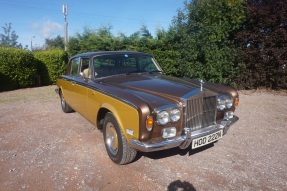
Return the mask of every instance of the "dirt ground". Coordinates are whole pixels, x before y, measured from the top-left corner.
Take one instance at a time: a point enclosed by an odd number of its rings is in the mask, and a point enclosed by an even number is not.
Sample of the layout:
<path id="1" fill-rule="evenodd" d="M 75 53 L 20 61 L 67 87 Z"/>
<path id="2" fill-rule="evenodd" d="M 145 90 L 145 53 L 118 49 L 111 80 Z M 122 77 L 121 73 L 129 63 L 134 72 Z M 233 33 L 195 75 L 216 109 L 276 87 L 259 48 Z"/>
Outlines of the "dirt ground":
<path id="1" fill-rule="evenodd" d="M 262 91 L 246 91 L 240 92 L 240 105 L 237 109 L 236 114 L 240 119 L 223 138 L 214 144 L 195 150 L 181 150 L 177 148 L 153 153 L 140 153 L 135 162 L 127 165 L 116 165 L 109 159 L 104 146 L 102 133 L 78 113 L 64 114 L 61 109 L 59 96 L 54 92 L 55 86 L 26 89 L 0 93 L 0 190 L 38 190 L 82 190 L 86 191 L 95 190 L 145 190 L 166 190 L 170 191 L 177 190 L 269 190 L 287 190 L 287 94 Z"/>

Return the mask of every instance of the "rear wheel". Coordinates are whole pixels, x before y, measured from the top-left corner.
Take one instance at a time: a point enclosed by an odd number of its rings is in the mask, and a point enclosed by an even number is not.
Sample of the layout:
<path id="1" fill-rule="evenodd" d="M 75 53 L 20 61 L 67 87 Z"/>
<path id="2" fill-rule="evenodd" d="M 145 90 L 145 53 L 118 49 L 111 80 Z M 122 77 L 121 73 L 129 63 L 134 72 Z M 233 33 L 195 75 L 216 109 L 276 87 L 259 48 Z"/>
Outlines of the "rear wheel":
<path id="1" fill-rule="evenodd" d="M 74 112 L 74 111 L 66 102 L 62 93 L 62 91 L 60 91 L 60 95 L 61 105 L 63 112 L 68 113 Z"/>
<path id="2" fill-rule="evenodd" d="M 103 133 L 105 144 L 106 149 L 108 154 L 112 161 L 116 163 L 117 164 L 126 164 L 132 162 L 136 156 L 137 152 L 137 151 L 130 146 L 127 141 L 124 135 L 115 118 L 112 113 L 108 112 L 105 116 L 104 120 Z"/>

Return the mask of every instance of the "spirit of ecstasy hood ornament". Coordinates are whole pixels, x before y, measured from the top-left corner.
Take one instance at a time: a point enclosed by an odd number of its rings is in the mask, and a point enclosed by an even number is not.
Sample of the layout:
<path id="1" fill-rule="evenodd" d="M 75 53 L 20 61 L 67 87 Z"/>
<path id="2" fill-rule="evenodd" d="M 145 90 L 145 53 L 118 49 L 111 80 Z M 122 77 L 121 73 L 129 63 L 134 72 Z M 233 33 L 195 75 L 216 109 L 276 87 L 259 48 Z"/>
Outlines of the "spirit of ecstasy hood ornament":
<path id="1" fill-rule="evenodd" d="M 204 82 L 201 78 L 199 81 L 200 83 L 200 87 L 201 85 L 200 90 L 203 91 L 203 86 Z"/>

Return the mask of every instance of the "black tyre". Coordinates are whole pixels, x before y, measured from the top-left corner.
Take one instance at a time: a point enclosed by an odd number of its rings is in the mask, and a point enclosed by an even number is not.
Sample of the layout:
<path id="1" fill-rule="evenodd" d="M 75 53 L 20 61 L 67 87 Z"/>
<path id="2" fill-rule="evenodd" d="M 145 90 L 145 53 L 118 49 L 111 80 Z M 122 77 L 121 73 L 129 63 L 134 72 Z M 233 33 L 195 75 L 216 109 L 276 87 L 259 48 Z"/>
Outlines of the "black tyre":
<path id="1" fill-rule="evenodd" d="M 60 90 L 60 95 L 61 105 L 63 112 L 68 113 L 74 112 L 74 111 L 66 102 L 63 95 L 62 96 L 62 92 Z"/>
<path id="2" fill-rule="evenodd" d="M 105 116 L 104 120 L 103 133 L 105 144 L 106 149 L 109 156 L 111 160 L 117 164 L 126 164 L 131 162 L 135 159 L 137 152 L 137 151 L 130 146 L 127 141 L 113 114 L 109 112 Z"/>

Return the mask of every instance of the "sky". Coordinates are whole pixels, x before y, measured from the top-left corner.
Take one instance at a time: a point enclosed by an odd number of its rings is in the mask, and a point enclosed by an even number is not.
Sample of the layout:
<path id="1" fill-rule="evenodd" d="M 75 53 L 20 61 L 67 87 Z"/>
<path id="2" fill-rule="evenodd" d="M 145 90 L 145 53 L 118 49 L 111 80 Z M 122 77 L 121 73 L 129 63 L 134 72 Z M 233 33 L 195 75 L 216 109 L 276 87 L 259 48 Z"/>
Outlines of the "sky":
<path id="1" fill-rule="evenodd" d="M 11 23 L 12 28 L 18 36 L 18 43 L 21 43 L 24 48 L 27 44 L 29 49 L 30 49 L 31 40 L 33 48 L 41 46 L 45 43 L 45 38 L 54 38 L 58 35 L 64 36 L 64 15 L 62 11 L 62 7 L 64 4 L 68 6 L 68 13 L 67 17 L 68 27 L 68 35 L 73 36 L 78 33 L 82 33 L 84 27 L 88 27 L 91 29 L 97 29 L 103 26 L 112 26 L 112 32 L 116 37 L 119 33 L 123 33 L 128 36 L 140 29 L 142 25 L 146 25 L 153 36 L 157 28 L 162 28 L 166 30 L 171 25 L 173 17 L 177 15 L 178 9 L 182 9 L 184 0 L 97 0 L 0 0 L 0 33 L 3 35 L 5 23 Z"/>

